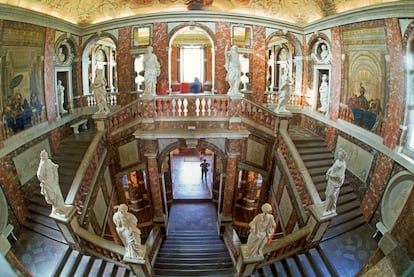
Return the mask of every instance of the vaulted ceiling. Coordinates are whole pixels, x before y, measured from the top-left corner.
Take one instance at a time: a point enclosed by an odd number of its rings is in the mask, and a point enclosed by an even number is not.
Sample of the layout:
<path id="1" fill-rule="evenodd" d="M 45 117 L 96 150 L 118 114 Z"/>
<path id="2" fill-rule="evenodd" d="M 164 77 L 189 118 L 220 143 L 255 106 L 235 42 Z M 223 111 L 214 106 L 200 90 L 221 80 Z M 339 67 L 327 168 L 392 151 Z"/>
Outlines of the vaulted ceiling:
<path id="1" fill-rule="evenodd" d="M 0 4 L 4 4 L 23 8 L 49 15 L 80 25 L 88 25 L 109 20 L 139 15 L 143 15 L 155 13 L 185 11 L 191 12 L 198 10 L 209 12 L 224 12 L 239 15 L 244 15 L 267 18 L 299 24 L 310 23 L 322 18 L 340 13 L 383 3 L 392 2 L 396 2 L 396 0 L 0 0 Z"/>

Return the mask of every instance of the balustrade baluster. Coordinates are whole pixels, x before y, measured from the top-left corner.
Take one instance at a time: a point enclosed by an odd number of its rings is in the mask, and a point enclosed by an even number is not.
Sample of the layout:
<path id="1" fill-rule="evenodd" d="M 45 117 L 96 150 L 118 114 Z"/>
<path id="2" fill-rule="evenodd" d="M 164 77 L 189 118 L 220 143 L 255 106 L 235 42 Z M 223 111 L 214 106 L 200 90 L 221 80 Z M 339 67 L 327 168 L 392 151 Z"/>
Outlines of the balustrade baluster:
<path id="1" fill-rule="evenodd" d="M 195 113 L 197 117 L 200 116 L 200 101 L 198 97 L 195 101 Z"/>
<path id="2" fill-rule="evenodd" d="M 172 107 L 172 116 L 176 116 L 177 110 L 177 102 L 175 98 L 171 101 Z"/>
<path id="3" fill-rule="evenodd" d="M 210 116 L 211 116 L 212 112 L 212 107 L 213 109 L 212 104 L 212 100 L 211 98 L 207 100 L 207 115 Z"/>
<path id="4" fill-rule="evenodd" d="M 184 113 L 183 116 L 187 116 L 188 112 L 188 101 L 186 97 L 183 102 L 184 105 L 183 110 Z"/>
<path id="5" fill-rule="evenodd" d="M 182 99 L 178 99 L 177 103 L 178 105 L 178 110 L 177 113 L 178 111 L 178 116 L 182 116 Z"/>
<path id="6" fill-rule="evenodd" d="M 201 110 L 202 116 L 205 116 L 206 112 L 206 102 L 205 98 L 202 98 L 201 103 Z"/>

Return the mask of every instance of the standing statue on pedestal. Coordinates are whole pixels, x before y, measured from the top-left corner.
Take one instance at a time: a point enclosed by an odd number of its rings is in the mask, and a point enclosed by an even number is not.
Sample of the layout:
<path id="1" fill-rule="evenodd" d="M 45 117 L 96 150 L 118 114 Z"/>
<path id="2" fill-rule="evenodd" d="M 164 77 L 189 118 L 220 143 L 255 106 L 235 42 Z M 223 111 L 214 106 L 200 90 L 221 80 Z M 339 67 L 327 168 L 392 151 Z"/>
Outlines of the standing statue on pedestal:
<path id="1" fill-rule="evenodd" d="M 63 198 L 59 183 L 58 168 L 59 166 L 51 161 L 48 157 L 48 154 L 46 150 L 42 150 L 40 154 L 40 161 L 37 172 L 37 176 L 40 183 L 41 190 L 41 194 L 44 195 L 45 199 L 48 204 L 52 205 L 52 213 L 65 214 L 69 210 L 70 206 L 66 206 Z"/>
<path id="2" fill-rule="evenodd" d="M 91 86 L 94 92 L 95 97 L 98 108 L 98 111 L 94 114 L 108 114 L 110 111 L 107 105 L 107 103 L 106 96 L 107 98 L 106 87 L 107 83 L 103 75 L 103 73 L 102 69 L 97 69 L 96 71 L 94 80 Z"/>
<path id="3" fill-rule="evenodd" d="M 142 259 L 143 255 L 141 247 L 141 232 L 137 226 L 137 218 L 133 214 L 128 212 L 128 206 L 124 204 L 118 205 L 118 210 L 113 216 L 113 222 L 115 223 L 117 232 L 121 240 L 125 247 L 125 253 L 124 258 L 135 259 Z"/>
<path id="4" fill-rule="evenodd" d="M 282 82 L 279 91 L 278 104 L 275 110 L 276 113 L 290 113 L 286 108 L 286 106 L 290 98 L 291 94 L 292 87 L 294 83 L 292 78 L 289 74 L 289 72 L 286 68 L 286 70 L 282 77 Z"/>
<path id="5" fill-rule="evenodd" d="M 145 86 L 144 91 L 144 95 L 156 95 L 156 92 L 157 78 L 160 74 L 160 65 L 158 61 L 157 57 L 153 52 L 153 48 L 152 46 L 148 46 L 147 51 L 148 52 L 144 60 L 144 82 Z"/>
<path id="6" fill-rule="evenodd" d="M 248 237 L 246 258 L 251 258 L 263 255 L 262 249 L 266 244 L 271 236 L 273 235 L 276 224 L 272 212 L 272 208 L 270 204 L 266 203 L 261 206 L 262 213 L 255 216 L 253 220 L 249 224 L 250 229 L 250 233 Z"/>
<path id="7" fill-rule="evenodd" d="M 328 169 L 326 173 L 327 185 L 325 192 L 326 198 L 324 204 L 325 209 L 324 214 L 328 214 L 336 212 L 336 207 L 337 199 L 339 195 L 340 188 L 344 182 L 345 177 L 346 165 L 346 161 L 345 161 L 347 154 L 342 148 L 338 150 L 338 157 L 332 166 Z"/>
<path id="8" fill-rule="evenodd" d="M 321 83 L 319 88 L 320 100 L 321 107 L 317 110 L 323 113 L 326 113 L 328 109 L 328 103 L 329 91 L 328 76 L 327 74 L 323 74 L 321 78 Z"/>
<path id="9" fill-rule="evenodd" d="M 57 89 L 58 102 L 59 108 L 59 113 L 62 114 L 67 113 L 67 110 L 64 109 L 64 101 L 65 97 L 64 94 L 65 88 L 62 84 L 62 81 L 60 80 L 58 80 Z"/>
<path id="10" fill-rule="evenodd" d="M 238 47 L 235 45 L 232 46 L 230 51 L 228 51 L 228 45 L 226 45 L 225 52 L 225 68 L 227 71 L 226 77 L 226 81 L 228 82 L 230 87 L 227 93 L 229 95 L 237 96 L 241 95 L 239 89 L 240 84 L 241 80 L 241 66 L 239 58 Z"/>

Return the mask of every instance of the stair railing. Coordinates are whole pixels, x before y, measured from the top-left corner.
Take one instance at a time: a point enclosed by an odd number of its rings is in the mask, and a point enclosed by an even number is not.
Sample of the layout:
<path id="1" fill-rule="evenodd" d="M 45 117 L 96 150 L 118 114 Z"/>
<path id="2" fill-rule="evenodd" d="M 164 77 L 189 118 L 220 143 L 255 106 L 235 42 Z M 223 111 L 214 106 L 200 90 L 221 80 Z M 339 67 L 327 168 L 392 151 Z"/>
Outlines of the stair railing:
<path id="1" fill-rule="evenodd" d="M 237 272 L 237 276 L 251 276 L 255 270 L 268 264 L 274 263 L 280 260 L 295 254 L 301 253 L 314 246 L 319 242 L 321 234 L 320 230 L 327 226 L 334 215 L 335 214 L 325 215 L 323 212 L 323 206 L 319 204 L 312 204 L 310 207 L 310 216 L 307 221 L 306 225 L 284 237 L 275 239 L 263 247 L 263 255 L 252 257 L 247 257 L 247 245 L 243 244 L 237 247 L 239 245 L 234 244 L 231 252 L 237 260 L 236 268 Z M 230 227 L 225 229 L 225 233 L 223 237 L 226 241 L 226 245 L 235 241 L 234 237 L 231 233 L 233 229 Z"/>
<path id="2" fill-rule="evenodd" d="M 287 127 L 281 127 L 280 130 L 279 149 L 281 154 L 281 158 L 283 158 L 287 165 L 289 170 L 285 173 L 291 176 L 291 180 L 295 182 L 290 185 L 294 185 L 297 189 L 297 191 L 301 191 L 300 195 L 302 204 L 305 208 L 306 211 L 308 211 L 310 205 L 320 203 L 322 202 L 315 185 L 300 155 L 287 130 Z"/>

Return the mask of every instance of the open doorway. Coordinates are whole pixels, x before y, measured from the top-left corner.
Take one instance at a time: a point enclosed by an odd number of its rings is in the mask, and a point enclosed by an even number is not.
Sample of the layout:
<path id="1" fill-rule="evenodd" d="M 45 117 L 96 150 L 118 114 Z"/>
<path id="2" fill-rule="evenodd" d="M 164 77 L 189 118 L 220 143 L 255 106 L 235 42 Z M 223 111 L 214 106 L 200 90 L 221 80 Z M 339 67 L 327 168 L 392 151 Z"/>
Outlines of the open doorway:
<path id="1" fill-rule="evenodd" d="M 173 197 L 174 200 L 195 200 L 212 199 L 212 188 L 214 164 L 214 152 L 206 148 L 188 148 L 177 148 L 170 153 L 172 172 L 171 170 Z M 208 170 L 206 174 L 206 178 L 202 178 L 202 168 L 201 164 L 205 159 L 208 164 Z"/>

